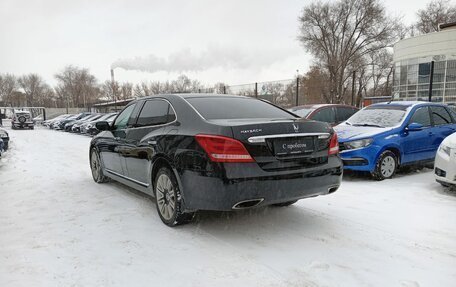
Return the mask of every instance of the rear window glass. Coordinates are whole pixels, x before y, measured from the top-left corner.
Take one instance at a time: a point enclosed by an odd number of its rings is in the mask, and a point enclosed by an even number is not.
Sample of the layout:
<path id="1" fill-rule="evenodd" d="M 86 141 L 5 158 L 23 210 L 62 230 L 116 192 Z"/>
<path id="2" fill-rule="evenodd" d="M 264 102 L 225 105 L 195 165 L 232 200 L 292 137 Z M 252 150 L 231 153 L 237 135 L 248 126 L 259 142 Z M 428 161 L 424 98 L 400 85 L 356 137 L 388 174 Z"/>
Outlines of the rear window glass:
<path id="1" fill-rule="evenodd" d="M 303 108 L 299 109 L 291 109 L 290 111 L 299 116 L 304 118 L 308 116 L 309 114 L 315 110 L 316 109 L 308 108 Z"/>
<path id="2" fill-rule="evenodd" d="M 325 122 L 330 123 L 334 123 L 335 121 L 335 116 L 333 108 L 329 107 L 330 108 L 323 108 L 321 109 L 315 114 L 311 117 L 312 120 Z"/>
<path id="3" fill-rule="evenodd" d="M 226 119 L 249 119 L 256 118 L 260 119 L 264 118 L 277 119 L 294 119 L 295 117 L 291 114 L 268 103 L 259 100 L 240 97 L 225 97 L 222 96 L 218 97 L 212 97 L 190 98 L 185 99 L 207 120 Z"/>

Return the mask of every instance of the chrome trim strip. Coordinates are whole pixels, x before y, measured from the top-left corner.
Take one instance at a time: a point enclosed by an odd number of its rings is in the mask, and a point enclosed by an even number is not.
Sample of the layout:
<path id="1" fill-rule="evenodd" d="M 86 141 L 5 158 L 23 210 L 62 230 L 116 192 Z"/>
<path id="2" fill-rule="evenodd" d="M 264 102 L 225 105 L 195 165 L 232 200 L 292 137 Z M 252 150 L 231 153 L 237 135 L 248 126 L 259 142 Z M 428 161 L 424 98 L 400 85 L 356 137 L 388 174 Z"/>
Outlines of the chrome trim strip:
<path id="1" fill-rule="evenodd" d="M 255 207 L 262 203 L 264 200 L 264 198 L 258 198 L 256 199 L 251 199 L 238 202 L 237 203 L 233 205 L 232 209 L 238 210 L 243 209 L 247 209 Z M 236 207 L 240 204 L 248 202 L 252 202 L 253 201 L 257 201 L 257 203 L 255 205 L 247 207 Z"/>
<path id="2" fill-rule="evenodd" d="M 330 133 L 295 133 L 293 134 L 278 134 L 272 135 L 256 136 L 248 138 L 248 142 L 253 143 L 261 143 L 265 142 L 266 139 L 275 138 L 297 137 L 314 136 L 318 136 L 318 138 L 322 139 L 326 139 L 330 137 Z"/>
<path id="3" fill-rule="evenodd" d="M 197 109 L 185 98 L 180 95 L 176 95 L 179 97 L 184 101 L 197 113 L 200 118 L 206 121 L 208 120 L 206 119 L 205 119 Z"/>
<path id="4" fill-rule="evenodd" d="M 131 178 L 127 177 L 123 175 L 113 171 L 109 169 L 107 169 L 105 168 L 106 171 L 114 175 L 118 176 L 122 178 L 133 182 L 145 187 L 149 187 L 149 184 L 144 183 Z"/>

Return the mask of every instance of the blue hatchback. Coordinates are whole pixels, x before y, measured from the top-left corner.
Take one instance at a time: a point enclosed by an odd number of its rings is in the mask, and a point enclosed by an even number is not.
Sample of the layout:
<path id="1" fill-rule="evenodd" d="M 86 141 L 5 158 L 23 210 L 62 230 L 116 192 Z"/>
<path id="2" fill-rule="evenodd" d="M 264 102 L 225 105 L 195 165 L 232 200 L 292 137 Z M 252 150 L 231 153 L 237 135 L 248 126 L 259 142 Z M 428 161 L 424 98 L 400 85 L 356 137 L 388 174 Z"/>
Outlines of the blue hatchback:
<path id="1" fill-rule="evenodd" d="M 456 131 L 456 112 L 442 104 L 425 102 L 391 102 L 371 105 L 363 109 L 338 126 L 334 128 L 338 135 L 340 154 L 346 170 L 365 171 L 370 172 L 374 178 L 381 180 L 392 177 L 396 171 L 398 167 L 402 166 L 431 163 L 434 161 L 437 149 L 444 138 Z"/>

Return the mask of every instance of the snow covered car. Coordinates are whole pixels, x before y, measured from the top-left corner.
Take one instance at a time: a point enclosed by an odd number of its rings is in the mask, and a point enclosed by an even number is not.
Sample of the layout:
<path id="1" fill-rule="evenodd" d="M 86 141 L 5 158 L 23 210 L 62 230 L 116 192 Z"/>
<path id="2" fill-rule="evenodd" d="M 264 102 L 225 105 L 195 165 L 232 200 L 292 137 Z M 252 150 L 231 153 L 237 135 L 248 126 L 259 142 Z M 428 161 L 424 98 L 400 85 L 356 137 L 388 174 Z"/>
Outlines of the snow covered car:
<path id="1" fill-rule="evenodd" d="M 395 102 L 383 103 L 371 105 L 363 109 L 333 129 L 338 133 L 340 154 L 344 164 L 344 169 L 370 172 L 375 179 L 380 180 L 391 178 L 395 173 L 399 166 L 427 165 L 433 163 L 440 143 L 449 135 L 456 131 L 456 113 L 443 104 L 424 102 L 406 102 L 399 101 Z"/>
<path id="2" fill-rule="evenodd" d="M 80 133 L 83 134 L 95 134 L 95 131 L 98 131 L 95 126 L 97 121 L 105 121 L 112 122 L 112 121 L 115 117 L 118 114 L 116 113 L 108 113 L 110 114 L 106 114 L 95 120 L 92 120 L 81 124 L 80 129 Z"/>
<path id="3" fill-rule="evenodd" d="M 86 117 L 90 115 L 92 113 L 87 112 L 83 112 L 83 113 L 76 114 L 60 120 L 56 122 L 53 124 L 53 128 L 57 130 L 65 130 L 66 124 L 70 123 L 74 123 L 76 121 Z"/>
<path id="4" fill-rule="evenodd" d="M 97 128 L 102 131 L 92 139 L 89 150 L 90 164 L 94 181 L 100 183 L 110 178 L 156 197 L 158 215 L 166 225 L 173 226 L 188 222 L 196 210 L 216 210 L 221 211 L 245 209 L 268 205 L 288 206 L 300 199 L 333 193 L 340 187 L 342 176 L 342 163 L 338 153 L 337 135 L 327 123 L 306 120 L 262 100 L 239 96 L 196 94 L 177 94 L 146 97 L 132 102 L 121 111 L 111 126 L 105 121 L 96 123 Z"/>
<path id="5" fill-rule="evenodd" d="M 64 115 L 60 115 L 48 120 L 44 121 L 43 124 L 45 126 L 50 127 L 48 128 L 53 128 L 53 124 L 58 121 L 66 118 L 72 116 L 69 114 L 62 114 Z"/>
<path id="6" fill-rule="evenodd" d="M 93 114 L 78 121 L 77 121 L 71 125 L 71 129 L 70 131 L 74 133 L 80 133 L 81 131 L 81 125 L 82 125 L 88 122 L 99 119 L 100 118 L 104 115 L 102 114 Z"/>
<path id="7" fill-rule="evenodd" d="M 456 133 L 449 136 L 441 143 L 436 156 L 434 168 L 435 176 L 436 181 L 445 186 L 451 186 L 456 187 Z"/>
<path id="8" fill-rule="evenodd" d="M 31 113 L 29 111 L 15 110 L 14 109 L 11 124 L 11 128 L 14 129 L 21 128 L 21 129 L 25 128 L 34 129 L 34 123 L 32 119 Z"/>
<path id="9" fill-rule="evenodd" d="M 10 139 L 8 134 L 6 130 L 0 127 L 0 139 L 2 140 L 3 144 L 3 150 L 7 151 L 6 150 L 8 149 L 9 141 Z"/>

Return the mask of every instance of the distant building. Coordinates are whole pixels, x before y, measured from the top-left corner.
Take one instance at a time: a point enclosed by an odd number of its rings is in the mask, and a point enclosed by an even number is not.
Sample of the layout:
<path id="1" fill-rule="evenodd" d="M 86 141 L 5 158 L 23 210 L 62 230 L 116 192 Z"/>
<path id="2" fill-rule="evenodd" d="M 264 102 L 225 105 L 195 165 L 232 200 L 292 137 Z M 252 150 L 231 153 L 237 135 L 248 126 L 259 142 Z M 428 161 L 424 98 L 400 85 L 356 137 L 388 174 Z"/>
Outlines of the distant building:
<path id="1" fill-rule="evenodd" d="M 394 45 L 394 71 L 393 94 L 394 100 L 417 100 L 441 102 L 452 104 L 456 104 L 456 21 L 455 23 L 441 24 L 439 32 L 430 33 L 401 40 Z"/>

